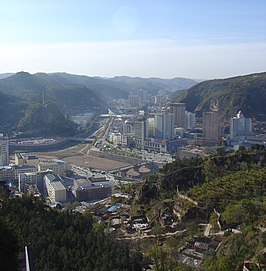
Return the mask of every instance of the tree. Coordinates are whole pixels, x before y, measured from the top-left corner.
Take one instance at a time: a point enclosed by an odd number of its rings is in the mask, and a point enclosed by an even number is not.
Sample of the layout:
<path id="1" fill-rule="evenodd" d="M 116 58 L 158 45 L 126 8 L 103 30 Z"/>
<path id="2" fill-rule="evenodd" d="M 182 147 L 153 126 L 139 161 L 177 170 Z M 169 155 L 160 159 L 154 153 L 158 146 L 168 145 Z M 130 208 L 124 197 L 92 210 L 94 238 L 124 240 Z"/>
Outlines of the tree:
<path id="1" fill-rule="evenodd" d="M 198 225 L 195 221 L 191 221 L 193 222 L 188 223 L 186 229 L 187 227 L 187 231 L 192 238 L 194 237 L 194 236 L 198 231 Z"/>

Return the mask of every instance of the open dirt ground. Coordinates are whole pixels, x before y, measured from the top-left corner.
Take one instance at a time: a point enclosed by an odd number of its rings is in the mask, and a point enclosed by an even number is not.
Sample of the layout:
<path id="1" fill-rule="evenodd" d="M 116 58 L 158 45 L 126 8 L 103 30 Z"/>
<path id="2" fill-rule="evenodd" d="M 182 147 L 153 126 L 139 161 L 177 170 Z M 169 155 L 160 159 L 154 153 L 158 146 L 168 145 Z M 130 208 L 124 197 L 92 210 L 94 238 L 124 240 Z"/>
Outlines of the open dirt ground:
<path id="1" fill-rule="evenodd" d="M 68 161 L 72 164 L 83 167 L 92 168 L 103 170 L 111 170 L 130 165 L 127 163 L 125 163 L 107 159 L 97 157 L 93 156 L 85 155 L 81 155 L 83 156 L 77 156 L 65 158 L 64 160 Z"/>

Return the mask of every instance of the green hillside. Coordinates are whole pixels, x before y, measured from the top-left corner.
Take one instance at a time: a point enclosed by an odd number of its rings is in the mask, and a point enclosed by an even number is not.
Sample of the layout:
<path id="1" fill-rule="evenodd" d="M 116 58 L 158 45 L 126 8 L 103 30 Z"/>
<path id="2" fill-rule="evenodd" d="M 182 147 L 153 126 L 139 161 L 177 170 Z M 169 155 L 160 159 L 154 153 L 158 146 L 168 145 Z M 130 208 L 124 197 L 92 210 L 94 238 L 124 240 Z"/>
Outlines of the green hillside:
<path id="1" fill-rule="evenodd" d="M 61 77 L 50 76 L 45 74 L 38 74 L 32 75 L 28 73 L 24 72 L 20 72 L 5 79 L 0 80 L 0 90 L 5 93 L 11 95 L 27 100 L 39 102 L 42 101 L 44 91 L 46 94 L 46 100 L 56 102 L 60 106 L 63 111 L 71 112 L 72 111 L 76 112 L 76 111 L 80 112 L 87 110 L 99 111 L 105 104 L 104 100 L 102 99 L 90 89 L 84 86 L 79 84 L 75 84 Z"/>
<path id="2" fill-rule="evenodd" d="M 40 136 L 38 135 L 47 136 L 55 136 L 53 135 L 62 136 L 67 136 L 75 134 L 76 125 L 70 120 L 66 119 L 62 112 L 59 110 L 58 106 L 54 103 L 48 103 L 44 105 L 40 103 L 34 103 L 29 105 L 25 113 L 24 117 L 21 118 L 18 124 L 17 129 L 18 131 L 23 133 L 26 136 Z"/>
<path id="3" fill-rule="evenodd" d="M 266 224 L 265 218 L 266 208 L 266 149 L 262 146 L 254 146 L 250 149 L 206 158 L 194 158 L 182 160 L 177 160 L 171 164 L 167 164 L 159 173 L 147 177 L 136 192 L 132 212 L 136 215 L 145 215 L 152 226 L 153 231 L 160 229 L 161 233 L 170 227 L 165 222 L 165 217 L 171 217 L 177 224 L 177 229 L 186 229 L 187 233 L 190 233 L 190 237 L 185 235 L 179 240 L 179 247 L 175 245 L 176 250 L 187 242 L 193 242 L 194 233 L 203 240 L 206 236 L 201 227 L 209 223 L 211 231 L 210 238 L 218 238 L 220 245 L 217 251 L 205 255 L 203 266 L 199 269 L 185 268 L 179 270 L 238 271 L 243 270 L 244 261 L 251 260 L 257 264 L 266 265 L 266 256 L 264 252 L 266 245 L 266 236 L 265 232 Z M 169 243 L 165 241 L 162 245 L 162 251 L 166 254 L 160 261 L 166 265 L 165 259 L 171 258 Z M 153 259 L 158 259 L 158 255 L 154 255 Z"/>
<path id="4" fill-rule="evenodd" d="M 1 131 L 4 132 L 14 129 L 21 118 L 24 114 L 24 111 L 27 106 L 27 104 L 22 100 L 18 99 L 14 97 L 0 92 L 0 123 Z"/>
<path id="5" fill-rule="evenodd" d="M 266 118 L 266 73 L 259 73 L 257 74 L 253 74 L 231 78 L 205 81 L 198 84 L 192 87 L 178 96 L 176 100 L 185 103 L 188 111 L 195 111 L 201 113 L 209 110 L 211 101 L 217 102 L 218 100 L 220 108 L 224 113 L 227 118 L 234 116 L 240 109 L 246 117 Z"/>

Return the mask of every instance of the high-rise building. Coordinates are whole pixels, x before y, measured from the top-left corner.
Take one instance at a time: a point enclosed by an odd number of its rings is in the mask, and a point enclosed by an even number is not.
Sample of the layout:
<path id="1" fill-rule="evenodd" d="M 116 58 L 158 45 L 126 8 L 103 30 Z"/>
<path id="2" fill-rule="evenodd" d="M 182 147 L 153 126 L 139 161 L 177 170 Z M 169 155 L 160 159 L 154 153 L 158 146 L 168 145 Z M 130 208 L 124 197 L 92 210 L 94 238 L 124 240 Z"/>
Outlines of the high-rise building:
<path id="1" fill-rule="evenodd" d="M 251 118 L 245 118 L 241 111 L 239 111 L 236 117 L 231 118 L 230 121 L 230 137 L 231 139 L 234 138 L 241 136 L 245 136 L 252 135 L 252 122 Z"/>
<path id="2" fill-rule="evenodd" d="M 196 125 L 196 121 L 195 114 L 187 111 L 185 111 L 186 121 L 186 129 L 194 129 Z"/>
<path id="3" fill-rule="evenodd" d="M 222 119 L 219 111 L 214 111 L 210 112 L 204 112 L 203 115 L 203 124 L 202 137 L 206 145 L 216 145 L 218 144 L 223 132 L 223 128 Z"/>
<path id="4" fill-rule="evenodd" d="M 146 121 L 144 120 L 139 120 L 135 121 L 135 139 L 136 147 L 139 148 L 144 149 L 144 144 L 146 133 Z"/>
<path id="5" fill-rule="evenodd" d="M 147 120 L 147 137 L 150 138 L 154 138 L 155 136 L 155 118 L 153 117 L 149 118 Z"/>
<path id="6" fill-rule="evenodd" d="M 9 163 L 9 144 L 8 139 L 4 138 L 3 134 L 0 134 L 0 166 L 8 165 Z"/>
<path id="7" fill-rule="evenodd" d="M 175 115 L 171 113 L 163 112 L 164 113 L 159 113 L 155 114 L 155 138 L 160 139 L 172 139 L 174 136 L 175 117 Z"/>
<path id="8" fill-rule="evenodd" d="M 139 107 L 140 103 L 140 99 L 139 96 L 135 95 L 129 95 L 128 99 L 129 101 L 129 106 L 132 107 Z"/>
<path id="9" fill-rule="evenodd" d="M 170 106 L 170 112 L 174 114 L 175 116 L 175 126 L 180 127 L 185 127 L 185 103 L 171 103 Z"/>

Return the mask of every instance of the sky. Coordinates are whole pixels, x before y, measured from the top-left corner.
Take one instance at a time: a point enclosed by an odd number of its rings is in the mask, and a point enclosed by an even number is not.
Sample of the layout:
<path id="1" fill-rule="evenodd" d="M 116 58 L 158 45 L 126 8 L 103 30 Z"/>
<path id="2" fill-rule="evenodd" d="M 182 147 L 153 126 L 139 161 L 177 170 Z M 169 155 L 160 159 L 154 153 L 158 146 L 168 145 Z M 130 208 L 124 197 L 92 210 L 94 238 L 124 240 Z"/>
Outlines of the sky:
<path id="1" fill-rule="evenodd" d="M 224 78 L 233 76 L 266 71 L 266 0 L 260 0 L 85 0 L 0 0 L 0 73 L 26 71 L 31 73 L 42 72 L 64 72 L 94 76 L 111 77 L 121 75 L 164 78 L 183 77 L 198 79 Z"/>

